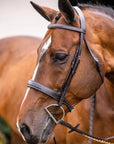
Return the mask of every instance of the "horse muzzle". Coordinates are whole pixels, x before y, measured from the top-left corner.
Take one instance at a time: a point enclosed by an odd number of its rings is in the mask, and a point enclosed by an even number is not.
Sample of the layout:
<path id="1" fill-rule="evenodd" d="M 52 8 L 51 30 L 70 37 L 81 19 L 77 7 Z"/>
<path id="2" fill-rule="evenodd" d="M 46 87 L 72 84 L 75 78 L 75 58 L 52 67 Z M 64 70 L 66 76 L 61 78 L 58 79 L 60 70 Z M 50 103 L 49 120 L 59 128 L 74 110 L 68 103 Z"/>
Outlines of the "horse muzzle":
<path id="1" fill-rule="evenodd" d="M 28 117 L 30 118 L 26 117 L 27 118 L 23 120 L 25 121 L 23 121 L 20 119 L 18 120 L 17 125 L 18 125 L 17 127 L 23 138 L 28 144 L 34 144 L 45 143 L 49 141 L 54 137 L 54 133 L 53 133 L 55 125 L 56 125 L 54 121 L 50 117 L 47 112 L 44 116 L 43 114 L 43 118 L 39 119 L 41 120 L 37 119 L 37 116 L 34 120 L 33 117 Z M 31 120 L 29 119 L 31 118 Z"/>

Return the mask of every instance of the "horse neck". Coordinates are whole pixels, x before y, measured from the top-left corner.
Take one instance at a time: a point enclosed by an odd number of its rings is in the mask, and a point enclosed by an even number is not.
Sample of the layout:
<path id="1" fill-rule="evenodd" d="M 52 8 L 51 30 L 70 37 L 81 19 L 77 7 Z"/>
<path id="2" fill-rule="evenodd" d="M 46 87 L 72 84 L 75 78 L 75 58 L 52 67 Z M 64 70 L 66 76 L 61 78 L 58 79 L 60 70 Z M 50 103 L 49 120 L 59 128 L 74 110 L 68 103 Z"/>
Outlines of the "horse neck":
<path id="1" fill-rule="evenodd" d="M 86 22 L 86 28 L 87 32 L 86 35 L 88 43 L 91 49 L 95 55 L 100 61 L 102 63 L 100 63 L 103 68 L 103 73 L 105 78 L 104 82 L 100 88 L 97 92 L 96 103 L 98 105 L 98 109 L 102 109 L 102 107 L 109 107 L 114 113 L 114 39 L 113 41 L 114 33 L 114 19 L 110 16 L 98 10 L 92 9 L 86 8 L 88 9 L 83 10 L 84 15 Z"/>
<path id="2" fill-rule="evenodd" d="M 86 21 L 87 34 L 86 35 L 88 43 L 93 52 L 97 57 L 98 55 L 98 60 L 100 57 L 101 63 L 101 67 L 103 63 L 103 72 L 106 77 L 114 84 L 114 39 L 113 41 L 114 35 L 114 19 L 110 16 L 104 13 L 94 9 L 87 9 L 83 11 Z"/>

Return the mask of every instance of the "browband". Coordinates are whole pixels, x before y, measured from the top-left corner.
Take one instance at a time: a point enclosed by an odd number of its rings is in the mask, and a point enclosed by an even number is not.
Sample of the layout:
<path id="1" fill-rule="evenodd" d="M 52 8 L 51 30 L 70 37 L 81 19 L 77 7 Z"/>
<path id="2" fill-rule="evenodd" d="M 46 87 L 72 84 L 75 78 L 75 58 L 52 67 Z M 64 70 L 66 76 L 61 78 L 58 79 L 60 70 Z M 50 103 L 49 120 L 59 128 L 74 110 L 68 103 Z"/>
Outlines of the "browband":
<path id="1" fill-rule="evenodd" d="M 84 29 L 72 26 L 70 26 L 62 24 L 50 24 L 49 26 L 48 24 L 48 29 L 56 29 L 54 28 L 60 29 L 64 29 L 77 32 L 82 33 L 84 33 L 85 35 L 86 31 L 85 29 Z"/>

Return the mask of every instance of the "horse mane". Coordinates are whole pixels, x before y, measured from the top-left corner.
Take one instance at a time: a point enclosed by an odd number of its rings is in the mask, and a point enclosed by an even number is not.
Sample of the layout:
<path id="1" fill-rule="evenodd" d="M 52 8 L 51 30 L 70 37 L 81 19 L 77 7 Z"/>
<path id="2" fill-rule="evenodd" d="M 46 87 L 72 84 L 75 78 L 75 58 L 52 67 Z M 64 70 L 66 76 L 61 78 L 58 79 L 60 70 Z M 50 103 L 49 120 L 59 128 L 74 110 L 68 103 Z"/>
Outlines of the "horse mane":
<path id="1" fill-rule="evenodd" d="M 90 4 L 84 4 L 86 3 L 82 4 L 78 3 L 78 5 L 82 10 L 85 9 L 94 9 L 104 13 L 112 17 L 113 19 L 114 17 L 114 12 L 113 8 L 108 6 L 108 7 L 104 5 Z"/>

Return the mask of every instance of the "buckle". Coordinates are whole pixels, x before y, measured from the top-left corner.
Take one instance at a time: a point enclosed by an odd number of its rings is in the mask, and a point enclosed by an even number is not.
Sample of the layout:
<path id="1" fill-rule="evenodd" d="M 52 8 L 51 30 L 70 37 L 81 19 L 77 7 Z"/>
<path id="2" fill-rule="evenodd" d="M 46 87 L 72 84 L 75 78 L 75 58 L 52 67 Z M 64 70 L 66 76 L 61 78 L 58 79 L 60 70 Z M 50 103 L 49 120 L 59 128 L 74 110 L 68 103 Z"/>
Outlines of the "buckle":
<path id="1" fill-rule="evenodd" d="M 65 112 L 62 106 L 60 106 L 57 104 L 52 104 L 48 105 L 46 108 L 45 106 L 45 110 L 56 124 L 58 124 L 60 120 L 63 120 L 65 116 Z M 61 118 L 58 120 L 56 119 L 52 113 L 48 110 L 50 107 L 58 107 L 62 110 L 63 114 L 62 118 Z"/>

